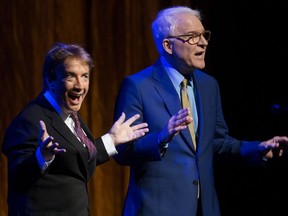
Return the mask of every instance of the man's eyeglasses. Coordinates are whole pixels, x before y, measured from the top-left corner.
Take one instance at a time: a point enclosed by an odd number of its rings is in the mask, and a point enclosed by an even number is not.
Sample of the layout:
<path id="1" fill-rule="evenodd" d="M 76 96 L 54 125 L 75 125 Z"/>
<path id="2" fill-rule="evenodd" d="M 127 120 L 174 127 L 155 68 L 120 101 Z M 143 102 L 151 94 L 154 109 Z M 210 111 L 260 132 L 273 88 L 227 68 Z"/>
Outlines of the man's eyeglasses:
<path id="1" fill-rule="evenodd" d="M 191 45 L 197 44 L 200 40 L 201 36 L 203 36 L 207 42 L 208 41 L 209 41 L 211 37 L 211 31 L 205 30 L 207 31 L 201 32 L 203 33 L 196 32 L 189 34 L 174 36 L 168 36 L 167 39 L 174 38 L 180 40 L 184 43 L 187 42 Z M 188 39 L 182 39 L 182 37 L 186 38 Z"/>

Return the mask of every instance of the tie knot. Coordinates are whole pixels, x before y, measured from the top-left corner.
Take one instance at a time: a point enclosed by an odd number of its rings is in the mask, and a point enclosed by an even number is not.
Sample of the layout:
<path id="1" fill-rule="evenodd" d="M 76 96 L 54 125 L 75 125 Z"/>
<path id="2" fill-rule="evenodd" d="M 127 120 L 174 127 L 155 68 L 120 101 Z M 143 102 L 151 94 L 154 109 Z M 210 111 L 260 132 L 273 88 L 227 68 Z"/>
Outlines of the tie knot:
<path id="1" fill-rule="evenodd" d="M 187 85 L 188 81 L 186 77 L 185 79 L 183 79 L 182 83 L 181 81 L 181 85 L 183 88 L 187 88 Z"/>
<path id="2" fill-rule="evenodd" d="M 78 117 L 77 112 L 73 112 L 72 114 L 71 112 L 71 117 L 75 123 L 75 126 L 78 127 L 80 125 Z"/>

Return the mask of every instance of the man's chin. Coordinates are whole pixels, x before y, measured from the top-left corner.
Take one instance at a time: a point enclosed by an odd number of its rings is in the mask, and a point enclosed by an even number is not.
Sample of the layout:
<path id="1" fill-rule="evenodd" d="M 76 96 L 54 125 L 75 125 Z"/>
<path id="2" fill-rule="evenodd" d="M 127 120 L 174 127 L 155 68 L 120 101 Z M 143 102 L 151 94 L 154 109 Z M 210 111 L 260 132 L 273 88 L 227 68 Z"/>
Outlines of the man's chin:
<path id="1" fill-rule="evenodd" d="M 74 112 L 78 112 L 80 110 L 81 106 L 81 104 L 79 105 L 72 105 L 65 107 L 66 112 L 69 113 Z"/>

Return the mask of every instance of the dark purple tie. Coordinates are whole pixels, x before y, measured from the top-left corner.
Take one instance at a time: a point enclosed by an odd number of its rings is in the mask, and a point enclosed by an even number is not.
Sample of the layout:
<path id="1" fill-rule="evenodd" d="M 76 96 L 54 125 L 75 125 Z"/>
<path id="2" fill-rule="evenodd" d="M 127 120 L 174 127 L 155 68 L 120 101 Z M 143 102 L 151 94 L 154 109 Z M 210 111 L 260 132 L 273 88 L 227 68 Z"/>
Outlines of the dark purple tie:
<path id="1" fill-rule="evenodd" d="M 71 118 L 74 120 L 75 126 L 75 131 L 78 137 L 81 141 L 83 143 L 87 146 L 89 154 L 89 161 L 90 161 L 95 158 L 97 150 L 96 149 L 96 148 L 92 142 L 84 133 L 81 127 L 80 122 L 78 118 L 78 116 L 76 112 L 71 114 Z"/>

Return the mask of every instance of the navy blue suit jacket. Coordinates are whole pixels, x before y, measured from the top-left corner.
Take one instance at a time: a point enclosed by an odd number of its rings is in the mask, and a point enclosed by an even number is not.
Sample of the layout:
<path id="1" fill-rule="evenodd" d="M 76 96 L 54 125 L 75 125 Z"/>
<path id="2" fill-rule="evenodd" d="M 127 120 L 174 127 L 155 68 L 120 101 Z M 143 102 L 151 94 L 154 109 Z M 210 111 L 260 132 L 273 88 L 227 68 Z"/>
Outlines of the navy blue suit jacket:
<path id="1" fill-rule="evenodd" d="M 138 113 L 142 116 L 136 123 L 148 122 L 149 134 L 128 145 L 117 146 L 118 154 L 113 158 L 120 164 L 130 166 L 130 180 L 123 215 L 128 216 L 157 216 L 161 215 L 170 216 L 180 215 L 185 216 L 196 216 L 197 198 L 197 185 L 200 181 L 200 191 L 204 216 L 219 216 L 220 212 L 214 184 L 213 167 L 213 154 L 230 154 L 241 155 L 249 160 L 261 163 L 261 156 L 256 149 L 259 142 L 242 142 L 229 136 L 228 129 L 223 116 L 218 85 L 214 78 L 198 70 L 193 72 L 197 109 L 199 117 L 199 125 L 197 135 L 197 152 L 193 147 L 188 128 L 176 135 L 170 143 L 165 155 L 161 157 L 158 141 L 158 134 L 166 125 L 171 117 L 181 109 L 180 99 L 166 71 L 159 60 L 153 65 L 124 79 L 117 100 L 115 108 L 115 121 L 123 111 L 129 117 Z"/>

